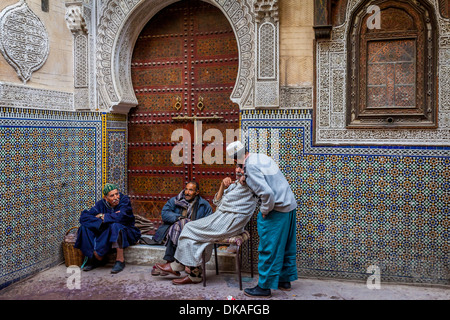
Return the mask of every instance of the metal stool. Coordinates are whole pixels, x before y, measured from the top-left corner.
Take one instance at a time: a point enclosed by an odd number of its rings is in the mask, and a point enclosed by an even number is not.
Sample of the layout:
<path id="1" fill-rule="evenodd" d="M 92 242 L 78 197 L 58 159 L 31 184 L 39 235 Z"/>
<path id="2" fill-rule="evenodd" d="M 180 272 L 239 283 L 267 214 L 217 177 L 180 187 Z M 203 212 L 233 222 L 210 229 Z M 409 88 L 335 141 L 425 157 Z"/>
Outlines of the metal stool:
<path id="1" fill-rule="evenodd" d="M 217 250 L 217 245 L 224 244 L 234 244 L 238 247 L 235 254 L 236 268 L 239 279 L 239 287 L 241 291 L 242 289 L 241 264 L 242 256 L 242 244 L 247 240 L 249 245 L 250 251 L 249 249 L 251 272 L 252 279 L 254 274 L 253 269 L 253 253 L 252 238 L 249 232 L 246 229 L 242 234 L 228 238 L 223 239 L 219 241 L 215 241 L 213 244 L 214 248 L 215 261 L 216 269 L 216 275 L 220 274 L 219 273 L 218 261 Z M 203 251 L 202 256 L 203 283 L 203 286 L 206 287 L 206 266 L 205 251 Z"/>

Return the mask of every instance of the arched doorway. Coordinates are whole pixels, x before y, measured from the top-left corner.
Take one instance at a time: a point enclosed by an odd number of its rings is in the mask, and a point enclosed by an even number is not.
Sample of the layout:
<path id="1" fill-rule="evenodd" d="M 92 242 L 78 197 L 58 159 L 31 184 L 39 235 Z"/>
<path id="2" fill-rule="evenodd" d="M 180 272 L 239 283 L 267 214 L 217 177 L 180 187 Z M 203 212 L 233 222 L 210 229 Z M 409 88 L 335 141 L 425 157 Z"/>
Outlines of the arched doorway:
<path id="1" fill-rule="evenodd" d="M 129 112 L 128 133 L 128 190 L 135 213 L 150 219 L 159 220 L 162 207 L 168 199 L 178 194 L 191 179 L 200 182 L 202 196 L 211 201 L 223 178 L 234 173 L 234 165 L 226 164 L 223 156 L 219 163 L 208 164 L 211 156 L 221 156 L 207 150 L 210 140 L 202 135 L 209 129 L 219 129 L 225 141 L 227 129 L 237 129 L 239 125 L 239 107 L 229 99 L 235 84 L 239 64 L 237 43 L 231 26 L 226 18 L 218 8 L 201 1 L 185 0 L 173 4 L 163 9 L 150 20 L 141 32 L 134 49 L 131 68 L 133 85 L 139 105 Z M 184 128 L 185 155 L 189 155 L 180 165 L 173 162 L 172 155 L 179 139 L 176 133 L 174 142 L 171 135 Z M 202 152 L 194 152 L 195 143 L 202 146 Z"/>

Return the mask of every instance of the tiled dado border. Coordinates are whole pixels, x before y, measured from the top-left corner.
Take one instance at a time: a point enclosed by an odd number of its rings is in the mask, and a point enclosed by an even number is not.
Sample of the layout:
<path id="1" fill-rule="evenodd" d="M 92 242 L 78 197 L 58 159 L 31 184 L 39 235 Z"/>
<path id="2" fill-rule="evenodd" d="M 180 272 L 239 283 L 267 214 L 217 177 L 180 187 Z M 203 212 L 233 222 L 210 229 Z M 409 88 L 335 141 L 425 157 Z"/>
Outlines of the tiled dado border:
<path id="1" fill-rule="evenodd" d="M 102 131 L 102 123 L 101 114 L 86 112 L 72 112 L 0 107 L 0 244 L 0 288 L 63 261 L 61 244 L 65 233 L 71 226 L 77 226 L 80 212 L 94 203 L 101 195 Z"/>
<path id="2" fill-rule="evenodd" d="M 116 184 L 123 193 L 127 193 L 127 152 L 128 130 L 127 115 L 107 113 L 102 115 L 104 129 L 103 134 L 103 144 L 104 148 L 103 150 L 104 154 L 102 183 L 110 182 Z"/>
<path id="3" fill-rule="evenodd" d="M 0 107 L 0 242 L 0 265 L 0 289 L 14 282 L 62 261 L 61 242 L 66 231 L 73 226 L 77 226 L 80 212 L 93 205 L 101 196 L 101 187 L 106 182 L 116 183 L 122 190 L 126 190 L 126 159 L 127 119 L 126 115 L 119 115 L 89 112 L 74 112 L 4 107 Z"/>
<path id="4" fill-rule="evenodd" d="M 264 152 L 275 158 L 289 181 L 298 201 L 297 218 L 297 262 L 300 275 L 355 279 L 368 279 L 367 267 L 374 265 L 380 268 L 382 281 L 392 281 L 449 284 L 449 258 L 450 148 L 439 146 L 420 147 L 378 146 L 314 146 L 312 142 L 313 135 L 311 110 L 242 110 L 241 127 L 247 133 L 246 140 L 252 152 Z M 254 248 L 254 262 L 257 262 L 258 235 L 253 222 Z M 249 261 L 244 259 L 244 265 L 248 269 Z"/>

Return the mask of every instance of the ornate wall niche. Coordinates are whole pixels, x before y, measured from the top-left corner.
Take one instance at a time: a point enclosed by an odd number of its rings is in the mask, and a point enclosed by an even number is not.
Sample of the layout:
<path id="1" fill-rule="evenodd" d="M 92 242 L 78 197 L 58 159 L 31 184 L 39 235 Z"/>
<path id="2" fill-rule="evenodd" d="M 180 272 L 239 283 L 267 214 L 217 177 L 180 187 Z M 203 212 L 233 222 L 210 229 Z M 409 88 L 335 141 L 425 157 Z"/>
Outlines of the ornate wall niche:
<path id="1" fill-rule="evenodd" d="M 419 1 L 370 1 L 370 6 L 377 6 L 379 13 L 367 7 L 368 1 L 361 4 L 358 8 L 350 21 L 350 28 L 348 38 L 348 47 L 347 128 L 403 128 L 407 127 L 426 128 L 436 127 L 436 23 L 433 15 L 428 7 Z M 374 19 L 379 19 L 377 26 L 373 23 Z"/>
<path id="2" fill-rule="evenodd" d="M 347 128 L 346 123 L 347 116 L 346 109 L 348 97 L 346 88 L 348 84 L 348 49 L 348 40 L 349 30 L 351 26 L 349 22 L 352 15 L 356 13 L 358 8 L 362 3 L 367 4 L 365 0 L 347 0 L 343 22 L 333 27 L 330 40 L 317 41 L 315 53 L 316 59 L 316 68 L 315 72 L 316 82 L 315 87 L 314 124 L 314 144 L 319 145 L 413 145 L 419 146 L 424 145 L 449 146 L 450 138 L 450 86 L 450 20 L 443 17 L 439 13 L 439 0 L 423 0 L 419 2 L 427 4 L 436 22 L 436 76 L 439 80 L 435 88 L 438 108 L 436 116 L 437 127 L 429 129 L 406 128 L 402 129 L 385 129 L 361 128 L 357 129 Z"/>

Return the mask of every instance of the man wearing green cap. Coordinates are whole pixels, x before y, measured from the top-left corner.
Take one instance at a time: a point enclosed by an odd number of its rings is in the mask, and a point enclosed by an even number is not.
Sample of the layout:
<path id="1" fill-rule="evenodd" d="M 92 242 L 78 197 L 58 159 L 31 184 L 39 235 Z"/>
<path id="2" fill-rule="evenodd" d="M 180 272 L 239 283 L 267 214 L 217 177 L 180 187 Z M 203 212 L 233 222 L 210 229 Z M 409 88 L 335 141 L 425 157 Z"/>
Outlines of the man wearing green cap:
<path id="1" fill-rule="evenodd" d="M 75 244 L 75 248 L 79 248 L 87 258 L 87 261 L 83 268 L 84 271 L 89 271 L 105 263 L 103 257 L 113 248 L 117 249 L 116 261 L 110 273 L 117 273 L 123 270 L 125 266 L 125 262 L 123 253 L 123 249 L 137 242 L 141 235 L 139 229 L 135 227 L 135 221 L 129 197 L 119 192 L 117 187 L 114 184 L 106 183 L 103 189 L 103 199 L 99 201 L 89 210 L 84 210 L 81 214 L 79 221 L 81 226 L 78 230 L 77 240 Z"/>

